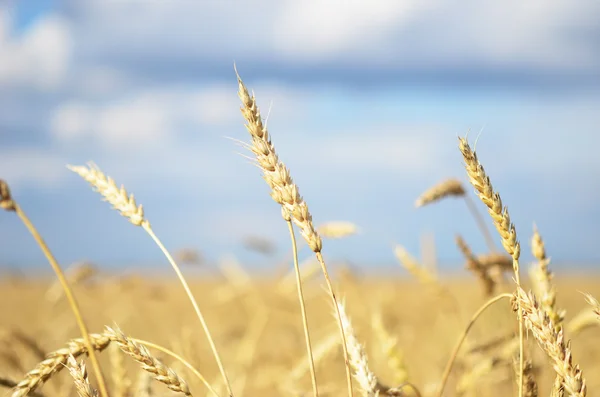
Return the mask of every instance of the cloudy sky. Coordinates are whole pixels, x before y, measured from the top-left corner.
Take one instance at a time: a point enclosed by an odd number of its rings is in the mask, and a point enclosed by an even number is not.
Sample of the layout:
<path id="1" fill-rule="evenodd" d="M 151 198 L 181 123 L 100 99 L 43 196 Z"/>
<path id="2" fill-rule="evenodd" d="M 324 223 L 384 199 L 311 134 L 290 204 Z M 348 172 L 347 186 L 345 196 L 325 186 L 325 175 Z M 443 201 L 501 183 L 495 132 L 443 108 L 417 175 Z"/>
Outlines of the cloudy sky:
<path id="1" fill-rule="evenodd" d="M 365 1 L 342 0 L 185 1 L 133 0 L 45 1 L 21 0 L 0 2 L 0 177 L 8 181 L 15 197 L 39 228 L 62 263 L 87 259 L 113 267 L 134 263 L 162 263 L 161 255 L 143 231 L 130 225 L 64 166 L 92 160 L 137 196 L 158 234 L 170 248 L 195 247 L 214 260 L 232 252 L 248 263 L 259 263 L 263 258 L 244 249 L 242 240 L 249 236 L 269 238 L 279 246 L 277 258 L 285 257 L 289 246 L 286 227 L 259 174 L 235 140 L 248 140 L 239 109 L 233 63 L 258 98 L 281 159 L 288 165 L 318 224 L 334 219 L 358 223 L 363 233 L 345 241 L 325 241 L 325 253 L 331 258 L 345 259 L 365 267 L 394 262 L 389 242 L 396 241 L 417 254 L 422 234 L 434 234 L 440 261 L 456 264 L 460 257 L 453 243 L 455 233 L 462 233 L 478 253 L 486 247 L 462 201 L 451 200 L 416 211 L 413 200 L 427 187 L 447 177 L 465 178 L 456 138 L 470 131 L 484 165 L 511 212 L 527 257 L 533 221 L 537 224 L 557 265 L 600 263 L 600 155 L 600 3 L 594 0 L 518 1 L 377 0 Z M 13 267 L 44 265 L 43 257 L 14 215 L 0 216 L 0 263 Z"/>

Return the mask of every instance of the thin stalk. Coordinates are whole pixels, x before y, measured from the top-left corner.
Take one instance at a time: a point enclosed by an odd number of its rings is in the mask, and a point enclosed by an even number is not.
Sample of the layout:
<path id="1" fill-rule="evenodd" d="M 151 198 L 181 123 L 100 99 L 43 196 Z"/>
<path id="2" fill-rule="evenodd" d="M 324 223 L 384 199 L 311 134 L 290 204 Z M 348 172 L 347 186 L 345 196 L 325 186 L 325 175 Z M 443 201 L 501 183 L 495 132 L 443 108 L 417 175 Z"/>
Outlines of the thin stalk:
<path id="1" fill-rule="evenodd" d="M 467 336 L 470 330 L 480 315 L 489 307 L 498 301 L 504 298 L 512 299 L 512 294 L 504 293 L 493 298 L 489 300 L 481 307 L 477 311 L 472 317 L 470 321 L 453 350 L 449 360 L 444 370 L 439 388 L 436 394 L 437 397 L 442 397 L 444 389 L 459 351 Z"/>
<path id="2" fill-rule="evenodd" d="M 173 268 L 177 275 L 186 293 L 192 304 L 197 316 L 199 319 L 207 338 L 213 354 L 224 382 L 227 388 L 229 396 L 233 396 L 233 392 L 228 378 L 219 355 L 215 344 L 204 318 L 192 293 L 185 279 L 178 266 L 169 252 L 164 246 L 160 240 L 152 230 L 148 222 L 145 222 L 141 225 L 150 236 L 161 250 Z"/>
<path id="3" fill-rule="evenodd" d="M 293 226 L 291 220 L 286 220 L 290 235 L 292 246 L 294 267 L 296 276 L 297 287 L 299 302 L 301 310 L 303 325 L 306 346 L 310 370 L 314 397 L 318 397 L 318 393 L 316 373 L 312 350 L 307 317 L 303 292 L 301 273 L 299 268 L 297 246 Z"/>
<path id="4" fill-rule="evenodd" d="M 523 397 L 524 381 L 524 368 L 525 364 L 524 353 L 524 321 L 522 308 L 520 300 L 518 302 L 519 332 L 519 386 L 519 397 Z M 520 281 L 519 262 L 517 257 L 513 256 L 513 267 L 515 275 L 515 281 L 519 290 L 520 290 L 521 286 Z"/>
<path id="5" fill-rule="evenodd" d="M 90 358 L 100 393 L 102 397 L 109 397 L 107 390 L 106 383 L 101 370 L 97 356 L 90 339 L 88 330 L 80 310 L 78 303 L 68 282 L 60 266 L 37 230 L 18 204 L 14 203 L 15 212 L 32 235 L 53 269 L 65 293 L 65 295 L 70 305 L 83 338 Z"/>
<path id="6" fill-rule="evenodd" d="M 498 252 L 490 232 L 486 225 L 484 220 L 480 213 L 477 209 L 472 199 L 466 194 L 463 197 L 469 211 L 475 220 L 480 231 L 484 237 L 486 244 L 491 252 Z"/>
<path id="7" fill-rule="evenodd" d="M 346 337 L 344 332 L 343 327 L 342 319 L 340 313 L 337 299 L 330 279 L 326 265 L 321 252 L 314 253 L 322 268 L 331 299 L 334 306 L 339 328 L 341 335 L 343 352 L 346 370 L 347 385 L 348 389 L 349 397 L 353 397 L 352 375 L 351 370 L 346 341 Z"/>
<path id="8" fill-rule="evenodd" d="M 141 339 L 133 338 L 128 338 L 135 342 L 160 351 L 172 357 L 180 362 L 184 365 L 205 385 L 215 397 L 220 397 L 217 393 L 200 372 L 195 369 L 189 362 L 177 354 L 170 350 L 160 345 L 147 341 Z"/>

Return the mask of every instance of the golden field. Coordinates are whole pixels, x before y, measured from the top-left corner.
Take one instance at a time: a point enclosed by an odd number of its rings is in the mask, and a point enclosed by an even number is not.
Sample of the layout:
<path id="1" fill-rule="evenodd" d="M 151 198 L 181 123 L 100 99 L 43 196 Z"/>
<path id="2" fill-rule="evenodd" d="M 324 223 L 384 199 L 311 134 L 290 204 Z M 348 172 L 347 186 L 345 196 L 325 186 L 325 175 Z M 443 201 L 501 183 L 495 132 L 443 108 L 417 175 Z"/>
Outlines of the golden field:
<path id="1" fill-rule="evenodd" d="M 440 297 L 433 289 L 403 277 L 375 278 L 354 276 L 346 270 L 334 279 L 360 341 L 364 344 L 370 367 L 383 382 L 390 385 L 403 376 L 416 385 L 423 395 L 432 395 L 453 347 L 469 318 L 485 300 L 475 279 L 441 281 L 458 307 L 445 296 Z M 238 276 L 214 277 L 206 281 L 192 280 L 192 288 L 212 332 L 237 395 L 310 395 L 311 387 L 306 363 L 301 321 L 293 278 L 247 279 L 241 272 Z M 191 363 L 223 394 L 224 389 L 204 336 L 189 302 L 177 283 L 132 277 L 98 276 L 74 287 L 91 332 L 102 332 L 105 326 L 117 324 L 130 336 L 160 344 L 180 354 Z M 79 332 L 64 297 L 49 298 L 50 282 L 5 279 L 0 285 L 0 326 L 2 338 L 0 348 L 0 376 L 18 381 L 40 361 L 39 354 L 17 336 L 22 335 L 35 341 L 44 353 L 62 348 L 69 339 L 79 337 Z M 343 359 L 332 309 L 323 286 L 322 276 L 317 274 L 305 281 L 305 296 L 314 351 L 325 351 L 316 361 L 320 395 L 345 395 Z M 600 296 L 600 285 L 597 278 L 559 279 L 557 283 L 558 306 L 566 309 L 567 337 L 572 337 L 573 356 L 582 367 L 592 396 L 600 386 L 598 328 L 593 317 L 584 330 L 569 330 L 578 314 L 591 312 L 580 290 Z M 502 346 L 479 353 L 470 350 L 512 335 L 517 331 L 515 317 L 507 300 L 499 302 L 477 321 L 452 373 L 445 395 L 457 395 L 457 383 L 479 362 L 498 353 Z M 516 383 L 512 364 L 506 359 L 475 378 L 463 395 L 484 396 L 516 395 Z M 545 355 L 529 335 L 526 347 L 533 358 L 540 395 L 548 395 L 554 376 Z M 76 395 L 73 384 L 66 370 L 38 391 L 48 396 Z M 187 380 L 194 395 L 211 395 L 193 375 L 174 360 L 155 352 Z M 126 377 L 131 381 L 134 395 L 142 372 L 138 364 L 125 356 Z M 111 390 L 115 389 L 110 351 L 105 351 L 99 356 Z M 164 385 L 154 382 L 151 390 L 156 396 L 171 393 Z M 399 358 L 407 374 L 402 375 L 392 357 Z M 378 316 L 382 319 L 384 334 L 377 327 Z"/>

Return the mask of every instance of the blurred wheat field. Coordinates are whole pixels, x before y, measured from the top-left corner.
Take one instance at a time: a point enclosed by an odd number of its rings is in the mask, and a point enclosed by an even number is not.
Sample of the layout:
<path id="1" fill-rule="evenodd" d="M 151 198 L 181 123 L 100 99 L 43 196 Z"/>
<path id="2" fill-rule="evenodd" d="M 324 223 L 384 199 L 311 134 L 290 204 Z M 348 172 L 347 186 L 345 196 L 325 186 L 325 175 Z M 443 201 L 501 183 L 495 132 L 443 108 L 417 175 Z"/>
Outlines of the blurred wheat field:
<path id="1" fill-rule="evenodd" d="M 192 282 L 194 292 L 202 306 L 229 371 L 237 395 L 307 395 L 310 389 L 299 314 L 294 287 L 281 279 L 252 279 L 243 285 L 218 279 Z M 374 327 L 377 316 L 381 316 L 384 327 L 396 340 L 395 354 L 402 357 L 409 380 L 419 387 L 423 395 L 431 395 L 454 343 L 471 315 L 484 301 L 479 287 L 470 279 L 448 281 L 447 287 L 460 306 L 456 314 L 431 290 L 407 278 L 354 277 L 347 271 L 336 280 L 358 336 L 364 345 L 373 371 L 387 384 L 392 384 L 396 375 L 390 366 L 385 344 Z M 220 380 L 205 339 L 198 328 L 190 304 L 176 282 L 143 279 L 97 276 L 91 280 L 75 288 L 91 332 L 102 332 L 105 325 L 117 324 L 129 335 L 163 345 L 180 354 L 193 364 L 219 389 Z M 51 282 L 13 281 L 3 280 L 0 286 L 0 375 L 18 380 L 41 360 L 35 352 L 14 335 L 21 334 L 31 338 L 46 353 L 63 347 L 68 339 L 80 337 L 64 297 L 54 304 L 45 298 Z M 307 307 L 315 351 L 326 349 L 323 357 L 317 360 L 317 377 L 322 395 L 341 395 L 344 383 L 343 360 L 330 305 L 318 276 L 305 284 Z M 453 372 L 447 394 L 456 395 L 453 389 L 458 381 L 483 354 L 468 350 L 514 334 L 516 326 L 508 301 L 493 308 L 477 322 Z M 572 341 L 573 353 L 585 371 L 591 397 L 600 385 L 598 376 L 600 348 L 597 342 L 599 328 L 591 323 L 590 327 L 577 332 Z M 597 278 L 559 279 L 557 283 L 558 304 L 567 310 L 566 323 L 589 309 L 580 290 L 600 296 L 600 285 Z M 483 396 L 515 395 L 517 386 L 511 362 L 504 362 L 478 379 L 464 395 Z M 527 348 L 533 355 L 540 395 L 548 395 L 553 379 L 553 372 L 536 343 L 529 336 Z M 63 371 L 39 391 L 47 396 L 75 396 L 75 389 L 67 371 Z M 188 381 L 194 395 L 208 395 L 204 387 L 184 368 L 168 357 L 161 357 Z M 124 360 L 133 391 L 141 373 L 139 366 L 131 360 Z M 112 370 L 108 350 L 100 354 L 102 366 L 108 375 Z M 152 383 L 154 395 L 165 395 L 172 392 L 159 383 Z"/>

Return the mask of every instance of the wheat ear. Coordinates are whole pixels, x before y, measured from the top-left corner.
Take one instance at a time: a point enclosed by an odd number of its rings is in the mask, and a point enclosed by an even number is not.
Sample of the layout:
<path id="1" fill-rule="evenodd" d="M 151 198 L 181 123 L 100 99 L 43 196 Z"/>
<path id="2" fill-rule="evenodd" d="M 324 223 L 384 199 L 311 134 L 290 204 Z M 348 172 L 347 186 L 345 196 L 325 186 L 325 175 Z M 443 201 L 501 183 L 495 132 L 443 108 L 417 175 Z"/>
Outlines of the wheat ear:
<path id="1" fill-rule="evenodd" d="M 546 312 L 558 330 L 562 327 L 564 316 L 564 312 L 556 310 L 556 295 L 555 288 L 552 282 L 553 275 L 549 268 L 550 259 L 546 255 L 545 244 L 537 228 L 535 226 L 531 244 L 532 253 L 537 260 L 537 264 L 532 267 L 531 272 L 534 290 L 540 301 L 541 306 Z"/>
<path id="2" fill-rule="evenodd" d="M 437 202 L 447 197 L 461 197 L 465 195 L 465 190 L 461 181 L 457 179 L 450 178 L 436 184 L 421 194 L 417 199 L 415 203 L 415 207 L 420 207 Z"/>
<path id="3" fill-rule="evenodd" d="M 573 364 L 571 351 L 569 343 L 565 343 L 563 329 L 557 329 L 555 325 L 540 305 L 532 294 L 527 294 L 523 289 L 519 287 L 515 295 L 515 309 L 521 307 L 525 324 L 531 332 L 552 362 L 554 370 L 562 379 L 562 383 L 566 392 L 571 396 L 576 396 L 585 397 L 587 390 L 586 384 L 579 366 Z"/>
<path id="4" fill-rule="evenodd" d="M 293 221 L 300 230 L 303 237 L 315 255 L 321 266 L 337 316 L 345 362 L 347 383 L 349 396 L 352 397 L 352 387 L 351 372 L 348 360 L 348 355 L 341 317 L 338 308 L 338 302 L 321 252 L 322 248 L 322 241 L 314 227 L 311 214 L 306 203 L 300 195 L 298 187 L 293 181 L 287 168 L 279 159 L 267 129 L 263 122 L 255 97 L 250 95 L 236 70 L 236 74 L 238 82 L 238 95 L 242 103 L 241 112 L 247 123 L 246 127 L 252 141 L 248 148 L 256 155 L 257 164 L 263 173 L 263 177 L 271 189 L 271 196 L 282 208 L 282 215 L 286 221 Z M 309 332 L 306 327 L 305 333 Z"/>
<path id="5" fill-rule="evenodd" d="M 0 376 L 0 386 L 2 387 L 9 388 L 13 388 L 18 385 L 17 384 L 14 380 Z M 29 395 L 33 397 L 44 397 L 44 395 L 40 393 L 34 392 L 29 393 Z"/>
<path id="6" fill-rule="evenodd" d="M 531 281 L 536 295 L 540 301 L 541 306 L 554 325 L 557 332 L 563 328 L 564 311 L 558 311 L 556 307 L 556 295 L 555 288 L 552 282 L 553 275 L 549 268 L 550 259 L 547 256 L 544 242 L 536 226 L 534 224 L 534 231 L 531 242 L 531 252 L 538 262 L 532 266 L 530 270 Z M 553 392 L 558 395 L 564 395 L 564 391 L 561 385 L 565 382 L 561 375 L 557 374 L 553 387 Z"/>
<path id="7" fill-rule="evenodd" d="M 67 358 L 67 367 L 74 381 L 77 392 L 80 397 L 97 397 L 98 393 L 91 385 L 89 381 L 88 376 L 87 370 L 84 362 L 82 360 L 79 364 L 72 355 Z"/>
<path id="8" fill-rule="evenodd" d="M 89 354 L 98 383 L 100 391 L 101 397 L 108 397 L 108 394 L 104 378 L 89 335 L 88 329 L 80 309 L 79 304 L 61 267 L 45 242 L 33 224 L 22 209 L 12 197 L 8 185 L 5 181 L 0 180 L 0 208 L 10 212 L 15 212 L 31 234 L 40 248 L 53 269 L 64 291 L 79 328 L 89 352 Z"/>
<path id="9" fill-rule="evenodd" d="M 68 342 L 66 347 L 48 354 L 46 359 L 41 362 L 32 370 L 25 375 L 24 379 L 17 384 L 13 390 L 12 397 L 23 397 L 34 391 L 52 376 L 64 368 L 69 357 L 72 356 L 76 358 L 88 352 L 87 345 L 82 337 L 79 339 L 74 339 Z M 94 350 L 101 351 L 109 345 L 110 341 L 107 335 L 99 334 L 89 334 L 90 341 Z"/>
<path id="10" fill-rule="evenodd" d="M 526 360 L 523 373 L 525 380 L 523 393 L 524 397 L 538 397 L 538 386 L 534 374 L 533 364 L 530 360 Z M 519 370 L 517 362 L 514 366 L 516 372 Z"/>
<path id="11" fill-rule="evenodd" d="M 338 305 L 340 315 L 341 315 L 343 327 L 348 346 L 349 360 L 354 372 L 354 376 L 360 386 L 362 395 L 367 397 L 372 397 L 377 395 L 379 391 L 379 381 L 375 374 L 370 370 L 367 357 L 363 347 L 358 340 L 356 336 L 350 320 L 345 310 L 344 304 L 340 302 Z"/>
<path id="12" fill-rule="evenodd" d="M 351 222 L 343 221 L 333 221 L 322 224 L 317 227 L 317 231 L 321 237 L 333 239 L 339 239 L 347 237 L 358 233 L 359 231 L 358 226 Z"/>
<path id="13" fill-rule="evenodd" d="M 104 200 L 108 202 L 134 225 L 142 227 L 154 241 L 161 250 L 175 271 L 194 309 L 204 331 L 224 382 L 228 390 L 229 395 L 233 397 L 233 392 L 219 354 L 203 315 L 193 295 L 185 278 L 181 272 L 179 267 L 171 255 L 151 228 L 150 222 L 146 219 L 142 205 L 137 204 L 133 194 L 129 194 L 123 186 L 118 187 L 113 179 L 106 176 L 95 164 L 91 163 L 87 167 L 81 166 L 67 166 L 70 170 L 76 173 L 89 183 L 95 190 L 103 196 Z"/>
<path id="14" fill-rule="evenodd" d="M 174 371 L 152 355 L 144 346 L 137 343 L 129 338 L 119 329 L 114 329 L 107 326 L 107 334 L 121 349 L 125 353 L 130 356 L 136 361 L 141 364 L 142 368 L 152 374 L 155 379 L 165 384 L 171 390 L 190 396 L 192 395 L 186 382 Z"/>
<path id="15" fill-rule="evenodd" d="M 415 202 L 415 207 L 419 208 L 420 207 L 437 202 L 448 197 L 461 197 L 464 199 L 469 211 L 475 220 L 480 231 L 484 237 L 488 246 L 491 251 L 495 251 L 495 247 L 489 231 L 481 215 L 467 194 L 463 186 L 462 182 L 457 179 L 450 178 L 436 184 L 421 194 Z"/>
<path id="16" fill-rule="evenodd" d="M 459 148 L 462 154 L 468 176 L 471 183 L 480 199 L 486 206 L 496 228 L 501 237 L 502 244 L 507 253 L 513 258 L 513 269 L 517 288 L 520 288 L 520 273 L 519 268 L 520 248 L 515 227 L 510 218 L 508 208 L 503 206 L 499 193 L 494 191 L 492 184 L 483 167 L 479 161 L 477 155 L 470 147 L 466 139 L 459 137 Z M 523 396 L 524 380 L 523 374 L 524 362 L 524 344 L 523 321 L 522 311 L 519 307 L 518 312 L 519 327 L 520 355 L 519 397 Z"/>

